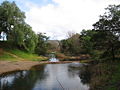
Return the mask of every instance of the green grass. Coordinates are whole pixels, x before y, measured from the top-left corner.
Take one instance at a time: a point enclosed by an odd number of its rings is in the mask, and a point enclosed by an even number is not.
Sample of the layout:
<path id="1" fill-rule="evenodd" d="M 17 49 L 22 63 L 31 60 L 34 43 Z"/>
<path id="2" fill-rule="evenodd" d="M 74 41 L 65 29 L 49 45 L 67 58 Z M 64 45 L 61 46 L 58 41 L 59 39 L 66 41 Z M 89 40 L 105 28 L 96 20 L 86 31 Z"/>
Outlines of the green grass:
<path id="1" fill-rule="evenodd" d="M 0 62 L 1 60 L 6 61 L 14 61 L 18 59 L 6 53 L 2 53 L 4 54 L 0 55 Z"/>
<path id="2" fill-rule="evenodd" d="M 22 50 L 15 49 L 14 50 L 10 50 L 11 53 L 17 55 L 17 56 L 27 60 L 37 61 L 46 60 L 46 58 L 41 56 L 39 56 L 35 54 L 30 53 L 21 51 Z"/>
<path id="3" fill-rule="evenodd" d="M 38 61 L 47 60 L 47 58 L 42 56 L 38 56 L 37 54 L 34 54 L 22 51 L 17 49 L 9 50 L 8 49 L 6 50 L 5 51 L 10 53 L 16 55 L 18 58 L 16 58 L 9 54 L 5 53 L 4 54 L 0 56 L 0 60 L 19 60 L 20 57 L 22 59 L 27 60 L 34 61 Z"/>
<path id="4" fill-rule="evenodd" d="M 38 57 L 37 55 L 25 52 L 24 52 L 20 50 L 14 49 L 15 50 L 11 50 L 7 51 L 18 56 L 19 57 L 23 58 L 24 59 L 30 59 Z"/>

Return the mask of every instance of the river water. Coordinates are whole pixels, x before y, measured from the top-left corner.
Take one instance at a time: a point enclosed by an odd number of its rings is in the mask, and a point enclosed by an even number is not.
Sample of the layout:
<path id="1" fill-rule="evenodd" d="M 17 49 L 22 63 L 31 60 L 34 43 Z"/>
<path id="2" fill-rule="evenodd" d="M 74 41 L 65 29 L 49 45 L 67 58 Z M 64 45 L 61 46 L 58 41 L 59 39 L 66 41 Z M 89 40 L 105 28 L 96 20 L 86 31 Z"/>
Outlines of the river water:
<path id="1" fill-rule="evenodd" d="M 70 63 L 66 63 L 68 64 L 48 64 L 36 66 L 31 69 L 32 70 L 26 71 L 19 71 L 9 74 L 0 77 L 0 90 L 89 90 L 89 84 L 84 82 L 86 81 L 84 80 L 82 79 L 84 78 L 85 79 L 85 76 L 84 76 L 80 76 L 85 74 L 81 74 L 82 72 L 80 68 L 85 68 L 81 65 L 83 64 L 78 65 L 76 65 L 80 67 L 73 67 L 75 66 Z M 84 77 L 82 78 L 80 77 Z"/>

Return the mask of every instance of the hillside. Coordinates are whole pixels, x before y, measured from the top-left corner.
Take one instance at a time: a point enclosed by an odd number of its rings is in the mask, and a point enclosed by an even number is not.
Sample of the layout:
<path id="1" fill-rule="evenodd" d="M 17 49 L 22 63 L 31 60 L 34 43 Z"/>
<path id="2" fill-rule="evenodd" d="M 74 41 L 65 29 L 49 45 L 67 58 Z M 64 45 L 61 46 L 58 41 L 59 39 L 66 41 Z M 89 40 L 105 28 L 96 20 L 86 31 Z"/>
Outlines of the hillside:
<path id="1" fill-rule="evenodd" d="M 51 50 L 55 51 L 59 51 L 60 49 L 60 44 L 61 44 L 59 40 L 48 40 L 47 42 L 49 43 L 50 47 Z"/>

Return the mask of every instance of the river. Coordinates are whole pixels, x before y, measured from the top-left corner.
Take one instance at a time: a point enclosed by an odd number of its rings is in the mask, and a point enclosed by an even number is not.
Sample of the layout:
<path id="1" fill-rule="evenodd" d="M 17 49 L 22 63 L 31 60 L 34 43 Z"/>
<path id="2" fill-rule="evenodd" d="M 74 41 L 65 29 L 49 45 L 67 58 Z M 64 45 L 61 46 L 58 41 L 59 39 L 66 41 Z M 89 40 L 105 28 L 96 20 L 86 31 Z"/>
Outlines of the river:
<path id="1" fill-rule="evenodd" d="M 82 72 L 80 68 L 85 68 L 81 65 L 83 64 L 75 64 L 75 68 L 74 65 L 74 63 L 67 63 L 65 64 L 47 64 L 36 66 L 34 66 L 31 70 L 25 71 L 17 71 L 13 73 L 2 76 L 0 76 L 0 90 L 89 90 L 89 84 L 84 82 L 86 81 L 82 79 L 84 78 L 85 79 L 85 75 L 83 74 L 81 74 Z M 84 76 L 80 76 L 83 75 L 84 75 Z"/>

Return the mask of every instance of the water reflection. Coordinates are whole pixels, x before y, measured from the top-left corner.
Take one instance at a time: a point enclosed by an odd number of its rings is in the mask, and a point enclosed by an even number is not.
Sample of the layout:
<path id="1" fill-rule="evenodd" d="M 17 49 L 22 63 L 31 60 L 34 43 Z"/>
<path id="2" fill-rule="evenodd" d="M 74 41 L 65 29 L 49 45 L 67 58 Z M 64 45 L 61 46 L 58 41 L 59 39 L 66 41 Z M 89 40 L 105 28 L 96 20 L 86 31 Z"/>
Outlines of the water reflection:
<path id="1" fill-rule="evenodd" d="M 79 75 L 80 79 L 81 77 L 81 82 L 84 84 L 89 84 L 91 79 L 91 73 L 89 69 L 89 66 L 84 66 L 84 68 L 81 68 Z"/>
<path id="2" fill-rule="evenodd" d="M 69 64 L 46 64 L 48 65 L 44 65 L 36 66 L 29 71 L 21 71 L 17 72 L 1 77 L 0 78 L 0 90 L 88 90 L 89 88 L 87 84 L 83 84 L 81 81 L 80 74 L 80 70 L 78 69 L 73 69 L 69 67 Z"/>

